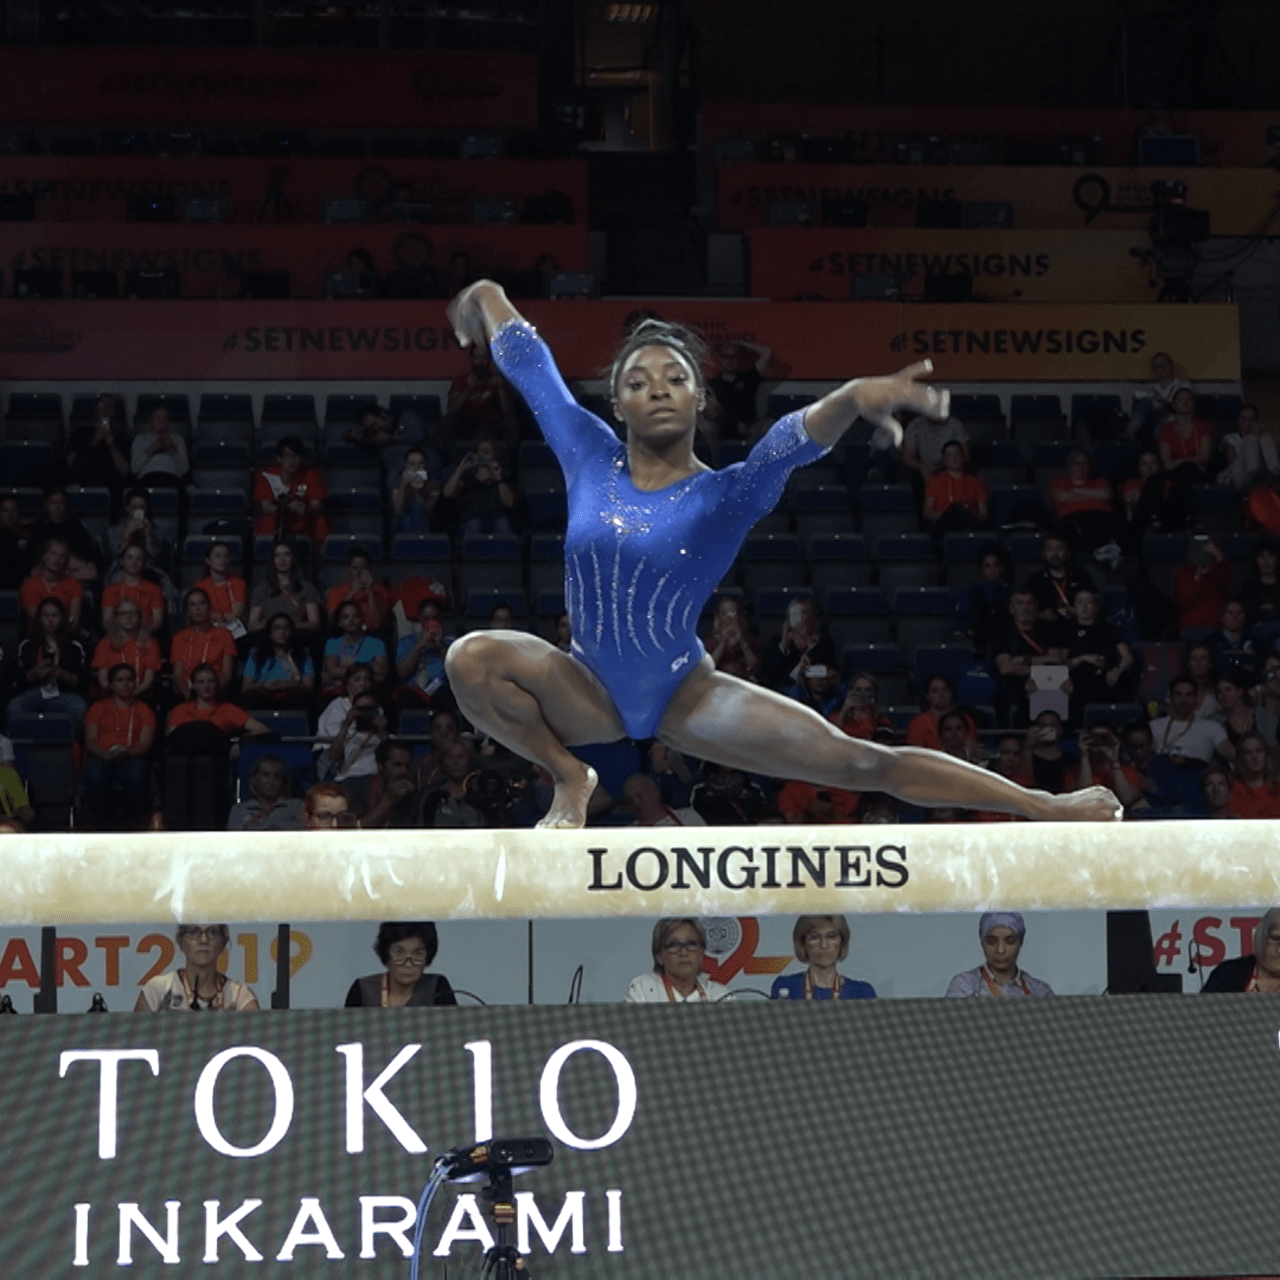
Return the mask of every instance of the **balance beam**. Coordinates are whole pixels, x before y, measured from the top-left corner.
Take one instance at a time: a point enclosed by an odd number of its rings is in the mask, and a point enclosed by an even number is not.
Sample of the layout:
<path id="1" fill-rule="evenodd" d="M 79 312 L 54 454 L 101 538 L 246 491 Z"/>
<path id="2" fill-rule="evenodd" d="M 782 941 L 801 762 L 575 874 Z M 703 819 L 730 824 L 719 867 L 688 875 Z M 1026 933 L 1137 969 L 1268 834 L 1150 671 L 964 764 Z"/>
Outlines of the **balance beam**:
<path id="1" fill-rule="evenodd" d="M 1010 824 L 716 828 L 600 828 L 574 831 L 520 830 L 308 831 L 284 834 L 224 832 L 0 836 L 4 873 L 0 925 L 515 918 L 826 913 L 969 912 L 997 907 L 1026 910 L 1186 907 L 1280 903 L 1280 821 L 1178 821 L 1113 824 Z"/>

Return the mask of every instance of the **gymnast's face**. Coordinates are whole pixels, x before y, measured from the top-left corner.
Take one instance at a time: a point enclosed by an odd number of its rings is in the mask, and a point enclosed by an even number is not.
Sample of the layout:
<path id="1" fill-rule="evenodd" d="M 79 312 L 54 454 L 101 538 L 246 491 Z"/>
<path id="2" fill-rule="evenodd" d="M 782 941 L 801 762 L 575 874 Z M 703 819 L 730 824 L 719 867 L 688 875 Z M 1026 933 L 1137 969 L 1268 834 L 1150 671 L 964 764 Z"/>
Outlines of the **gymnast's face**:
<path id="1" fill-rule="evenodd" d="M 616 418 L 627 425 L 629 437 L 654 445 L 660 445 L 694 431 L 698 412 L 705 406 L 706 396 L 691 365 L 679 352 L 666 345 L 652 344 L 637 349 L 628 359 L 619 377 L 614 408 Z"/>

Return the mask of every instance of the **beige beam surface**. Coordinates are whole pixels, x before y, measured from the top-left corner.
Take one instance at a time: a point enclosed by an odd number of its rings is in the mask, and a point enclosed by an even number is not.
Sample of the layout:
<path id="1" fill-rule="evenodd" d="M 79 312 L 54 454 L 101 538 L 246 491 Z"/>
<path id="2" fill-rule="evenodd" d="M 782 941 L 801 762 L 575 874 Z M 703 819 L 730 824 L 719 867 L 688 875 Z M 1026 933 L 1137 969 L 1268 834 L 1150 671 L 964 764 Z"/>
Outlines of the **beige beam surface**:
<path id="1" fill-rule="evenodd" d="M 4 874 L 0 925 L 137 922 L 428 919 L 781 914 L 799 912 L 959 912 L 1002 906 L 1024 910 L 1219 905 L 1232 902 L 1280 903 L 1280 822 L 1183 821 L 1103 825 L 1006 823 L 963 825 L 715 828 L 606 828 L 577 831 L 428 830 L 376 832 L 74 834 L 0 837 Z"/>

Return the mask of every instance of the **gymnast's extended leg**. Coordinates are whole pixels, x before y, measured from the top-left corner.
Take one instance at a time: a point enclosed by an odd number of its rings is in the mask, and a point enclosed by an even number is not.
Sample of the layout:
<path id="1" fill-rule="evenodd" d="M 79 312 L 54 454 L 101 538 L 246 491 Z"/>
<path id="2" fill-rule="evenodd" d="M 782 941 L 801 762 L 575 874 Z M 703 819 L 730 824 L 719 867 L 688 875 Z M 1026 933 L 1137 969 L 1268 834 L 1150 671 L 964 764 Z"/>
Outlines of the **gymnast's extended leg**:
<path id="1" fill-rule="evenodd" d="M 1120 819 L 1123 810 L 1112 792 L 1101 786 L 1059 796 L 1024 788 L 995 773 L 927 748 L 887 747 L 851 738 L 799 702 L 715 671 L 707 658 L 677 691 L 661 723 L 658 738 L 675 749 L 740 769 L 855 791 L 885 791 L 909 803 L 929 807 L 977 808 L 1017 814 L 1031 819 L 1065 821 L 1107 821 Z"/>
<path id="2" fill-rule="evenodd" d="M 578 828 L 585 824 L 588 803 L 598 781 L 595 772 L 567 750 L 567 745 L 614 741 L 625 736 L 623 725 L 604 688 L 584 666 L 539 637 L 514 631 L 481 631 L 462 636 L 447 650 L 446 665 L 450 686 L 462 712 L 472 723 L 518 754 L 548 769 L 556 786 L 551 809 L 538 826 Z"/>

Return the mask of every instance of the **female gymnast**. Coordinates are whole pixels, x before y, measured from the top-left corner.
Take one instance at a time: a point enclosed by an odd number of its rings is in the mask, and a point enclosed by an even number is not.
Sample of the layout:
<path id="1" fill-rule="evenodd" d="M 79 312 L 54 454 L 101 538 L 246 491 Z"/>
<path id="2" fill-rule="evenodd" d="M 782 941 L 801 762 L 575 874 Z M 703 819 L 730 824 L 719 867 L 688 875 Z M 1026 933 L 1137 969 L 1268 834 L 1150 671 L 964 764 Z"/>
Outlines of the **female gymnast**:
<path id="1" fill-rule="evenodd" d="M 713 471 L 693 456 L 696 419 L 707 398 L 693 335 L 679 326 L 646 320 L 624 342 L 612 370 L 613 413 L 626 429 L 625 444 L 609 426 L 576 403 L 556 368 L 550 351 L 497 284 L 482 279 L 449 303 L 448 316 L 462 346 L 487 343 L 501 372 L 523 395 L 565 472 L 569 509 L 565 546 L 567 609 L 573 624 L 570 654 L 527 632 L 476 631 L 455 642 L 445 659 L 451 686 L 463 712 L 477 727 L 548 771 L 555 782 L 554 799 L 542 827 L 581 828 L 597 777 L 567 746 L 654 737 L 673 749 L 738 769 L 857 791 L 885 791 L 915 805 L 971 807 L 1045 820 L 1117 820 L 1123 811 L 1113 794 L 1101 786 L 1062 796 L 1027 790 L 997 774 L 928 749 L 893 748 L 849 737 L 800 703 L 717 671 L 694 631 L 703 606 L 730 567 L 749 529 L 777 504 L 790 471 L 824 456 L 859 415 L 902 437 L 892 412 L 899 407 L 946 419 L 949 396 L 919 382 L 932 366 L 918 363 L 892 377 L 856 379 L 774 424 L 744 462 Z"/>

